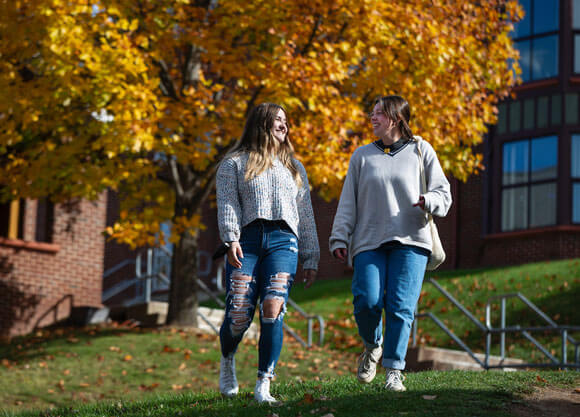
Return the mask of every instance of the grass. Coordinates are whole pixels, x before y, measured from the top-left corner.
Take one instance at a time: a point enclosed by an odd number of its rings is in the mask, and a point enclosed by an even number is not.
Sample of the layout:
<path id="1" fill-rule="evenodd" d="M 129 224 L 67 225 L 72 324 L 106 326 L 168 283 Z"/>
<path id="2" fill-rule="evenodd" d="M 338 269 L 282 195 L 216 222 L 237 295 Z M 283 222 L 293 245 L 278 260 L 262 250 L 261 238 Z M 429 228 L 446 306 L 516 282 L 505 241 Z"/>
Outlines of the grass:
<path id="1" fill-rule="evenodd" d="M 75 402 L 90 402 L 98 400 L 133 399 L 163 393 L 188 391 L 207 392 L 217 390 L 220 357 L 219 342 L 216 336 L 171 329 L 159 330 L 120 328 L 61 329 L 52 332 L 44 331 L 30 337 L 15 339 L 12 344 L 0 347 L 0 355 L 3 359 L 0 369 L 0 403 L 6 406 L 19 408 L 67 406 Z M 319 378 L 330 377 L 334 378 L 351 373 L 355 358 L 355 354 L 336 352 L 330 361 L 327 352 L 319 348 L 304 350 L 297 342 L 288 341 L 280 359 L 278 373 L 282 380 L 295 380 L 305 375 L 315 375 Z M 245 340 L 239 347 L 237 356 L 238 376 L 241 381 L 255 381 L 257 365 L 256 340 Z"/>
<path id="2" fill-rule="evenodd" d="M 4 414 L 18 416 L 219 416 L 322 416 L 330 414 L 337 416 L 375 416 L 396 415 L 419 416 L 469 416 L 482 415 L 509 416 L 512 403 L 521 401 L 519 395 L 532 391 L 534 386 L 559 386 L 569 388 L 580 381 L 576 374 L 561 372 L 525 372 L 513 373 L 460 371 L 444 372 L 429 371 L 421 373 L 409 374 L 406 383 L 409 390 L 405 393 L 384 392 L 379 378 L 369 385 L 360 385 L 353 376 L 315 381 L 296 381 L 274 384 L 272 393 L 283 402 L 281 406 L 275 407 L 256 404 L 248 388 L 243 389 L 236 399 L 225 399 L 215 392 L 202 393 L 186 392 L 178 394 L 164 394 L 135 401 L 119 400 L 87 405 L 74 404 L 69 407 L 43 411 L 27 411 Z"/>
<path id="3" fill-rule="evenodd" d="M 142 329 L 117 326 L 46 330 L 13 340 L 11 344 L 0 345 L 0 408 L 6 410 L 4 415 L 262 415 L 360 415 L 361 403 L 365 408 L 364 415 L 462 415 L 505 414 L 508 406 L 535 385 L 556 385 L 571 386 L 580 382 L 577 372 L 537 371 L 509 373 L 426 372 L 408 375 L 406 394 L 383 393 L 380 380 L 368 386 L 359 386 L 354 377 L 356 358 L 361 348 L 353 317 L 349 278 L 332 281 L 320 281 L 307 291 L 298 283 L 292 290 L 292 297 L 308 312 L 322 315 L 326 323 L 325 346 L 306 349 L 287 336 L 278 368 L 274 392 L 284 400 L 284 406 L 273 410 L 254 403 L 251 397 L 257 364 L 256 340 L 245 340 L 240 346 L 236 359 L 242 394 L 238 399 L 226 401 L 217 395 L 219 359 L 219 342 L 216 336 L 175 329 Z M 559 323 L 580 324 L 580 312 L 575 306 L 580 294 L 580 260 L 565 260 L 498 269 L 440 272 L 434 274 L 439 282 L 481 320 L 487 297 L 501 293 L 520 291 Z M 483 339 L 474 326 L 436 292 L 433 286 L 425 284 L 420 302 L 420 310 L 434 312 L 475 350 L 483 350 Z M 451 341 L 429 321 L 421 321 L 419 337 L 422 344 L 454 347 Z M 509 355 L 538 361 L 538 354 L 522 341 L 510 338 Z M 533 320 L 519 304 L 509 302 L 508 307 L 508 323 L 533 324 Z M 291 308 L 286 320 L 305 337 L 305 324 Z M 554 350 L 559 352 L 559 339 L 553 335 L 537 335 Z"/>

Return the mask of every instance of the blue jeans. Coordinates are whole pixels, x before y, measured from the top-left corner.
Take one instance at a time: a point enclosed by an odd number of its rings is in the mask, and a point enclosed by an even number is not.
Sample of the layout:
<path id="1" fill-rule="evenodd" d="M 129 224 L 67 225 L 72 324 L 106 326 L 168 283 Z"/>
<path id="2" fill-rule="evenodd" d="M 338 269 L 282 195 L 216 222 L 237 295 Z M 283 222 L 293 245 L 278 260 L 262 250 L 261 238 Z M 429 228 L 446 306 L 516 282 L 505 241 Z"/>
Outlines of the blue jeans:
<path id="1" fill-rule="evenodd" d="M 297 238 L 284 221 L 276 221 L 256 220 L 242 229 L 240 243 L 243 252 L 242 267 L 237 269 L 227 263 L 226 270 L 226 303 L 225 318 L 220 330 L 221 349 L 223 357 L 235 352 L 244 334 L 251 324 L 258 300 L 260 300 L 260 328 L 258 377 L 273 377 L 275 368 L 281 352 L 283 340 L 283 319 L 289 292 L 295 276 L 298 260 L 298 247 Z"/>
<path id="2" fill-rule="evenodd" d="M 352 285 L 354 312 L 360 335 L 368 348 L 379 347 L 383 341 L 382 311 L 385 310 L 385 333 L 382 363 L 384 367 L 402 370 L 405 368 L 405 360 L 410 332 L 429 254 L 427 250 L 413 246 L 389 243 L 374 250 L 364 251 L 354 257 L 354 275 Z"/>

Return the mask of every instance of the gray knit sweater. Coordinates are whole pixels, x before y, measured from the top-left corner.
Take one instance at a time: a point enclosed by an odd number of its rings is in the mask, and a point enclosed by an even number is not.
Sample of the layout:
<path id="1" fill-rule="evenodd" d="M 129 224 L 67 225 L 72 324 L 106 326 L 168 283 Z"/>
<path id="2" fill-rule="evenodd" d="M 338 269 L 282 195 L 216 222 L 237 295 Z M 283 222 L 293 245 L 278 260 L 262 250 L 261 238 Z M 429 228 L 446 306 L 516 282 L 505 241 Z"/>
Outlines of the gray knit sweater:
<path id="1" fill-rule="evenodd" d="M 432 241 L 426 213 L 418 207 L 413 206 L 422 194 L 425 199 L 425 211 L 437 216 L 446 216 L 452 201 L 449 185 L 433 148 L 429 143 L 417 137 L 418 142 L 411 142 L 394 155 L 386 154 L 374 143 L 360 147 L 352 154 L 347 175 L 342 191 L 329 242 L 331 252 L 338 248 L 348 248 L 350 261 L 360 252 L 375 249 L 384 243 L 394 241 L 431 250 Z M 428 193 L 421 193 L 420 161 L 417 146 L 421 146 Z"/>
<path id="2" fill-rule="evenodd" d="M 278 159 L 274 159 L 273 166 L 249 181 L 244 180 L 248 153 L 240 153 L 223 159 L 217 171 L 216 182 L 218 214 L 218 225 L 222 241 L 229 242 L 239 240 L 242 227 L 257 219 L 274 220 L 284 220 L 298 237 L 299 259 L 305 269 L 317 269 L 320 256 L 319 244 L 310 196 L 310 191 L 306 172 L 302 164 L 298 160 L 293 161 L 301 176 L 303 184 L 300 190 L 290 172 Z"/>

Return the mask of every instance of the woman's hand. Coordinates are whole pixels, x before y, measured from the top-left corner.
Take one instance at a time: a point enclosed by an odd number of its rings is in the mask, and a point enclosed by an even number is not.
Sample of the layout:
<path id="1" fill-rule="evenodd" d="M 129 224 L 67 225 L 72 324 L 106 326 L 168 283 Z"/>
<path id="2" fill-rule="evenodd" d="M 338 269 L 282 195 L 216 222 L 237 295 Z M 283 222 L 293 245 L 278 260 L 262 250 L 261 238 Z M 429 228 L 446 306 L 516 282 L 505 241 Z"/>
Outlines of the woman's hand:
<path id="1" fill-rule="evenodd" d="M 334 257 L 338 259 L 343 263 L 347 261 L 348 252 L 346 248 L 338 248 L 333 251 L 333 253 Z"/>
<path id="2" fill-rule="evenodd" d="M 231 242 L 227 253 L 228 263 L 234 267 L 239 269 L 242 265 L 240 259 L 243 259 L 243 253 L 241 245 L 236 241 Z"/>
<path id="3" fill-rule="evenodd" d="M 424 196 L 421 195 L 419 198 L 419 200 L 416 204 L 412 205 L 415 207 L 419 206 L 422 210 L 425 210 L 425 200 Z"/>
<path id="4" fill-rule="evenodd" d="M 305 287 L 306 289 L 312 286 L 312 285 L 316 279 L 317 274 L 317 270 L 311 269 L 306 269 L 303 271 Z"/>

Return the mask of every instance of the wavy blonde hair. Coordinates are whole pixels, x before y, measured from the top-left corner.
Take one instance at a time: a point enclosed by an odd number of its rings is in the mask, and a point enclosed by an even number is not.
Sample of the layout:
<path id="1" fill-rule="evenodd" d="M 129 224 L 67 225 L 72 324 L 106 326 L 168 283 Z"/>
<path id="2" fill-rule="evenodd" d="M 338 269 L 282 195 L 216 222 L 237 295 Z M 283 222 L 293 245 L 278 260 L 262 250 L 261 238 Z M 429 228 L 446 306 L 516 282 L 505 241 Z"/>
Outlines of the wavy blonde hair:
<path id="1" fill-rule="evenodd" d="M 298 187 L 302 186 L 302 179 L 298 170 L 293 162 L 294 154 L 294 150 L 289 138 L 289 126 L 287 130 L 284 142 L 280 143 L 271 133 L 277 115 L 280 109 L 287 115 L 286 111 L 282 106 L 272 103 L 262 103 L 252 109 L 246 121 L 245 127 L 241 139 L 240 144 L 234 152 L 244 152 L 250 154 L 246 165 L 245 182 L 259 175 L 272 166 L 274 157 L 278 157 L 282 163 L 291 173 Z"/>

